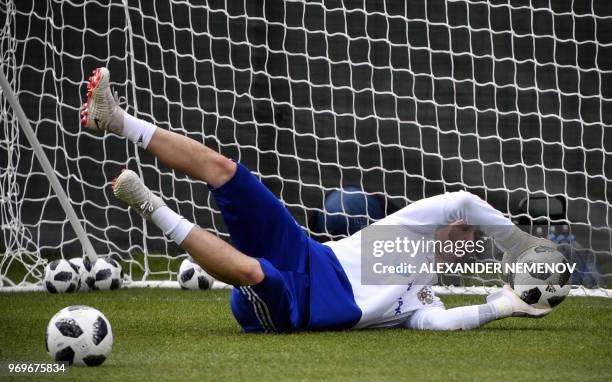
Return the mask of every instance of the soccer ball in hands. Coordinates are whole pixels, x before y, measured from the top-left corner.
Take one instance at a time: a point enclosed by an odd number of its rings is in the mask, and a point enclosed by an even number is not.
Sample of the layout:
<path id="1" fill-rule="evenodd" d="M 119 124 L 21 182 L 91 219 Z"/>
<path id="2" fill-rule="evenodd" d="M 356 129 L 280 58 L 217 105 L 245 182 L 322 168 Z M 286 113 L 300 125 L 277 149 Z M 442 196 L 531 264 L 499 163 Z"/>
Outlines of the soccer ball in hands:
<path id="1" fill-rule="evenodd" d="M 56 361 L 67 362 L 71 365 L 82 366 L 98 366 L 105 361 L 112 348 L 113 338 L 111 327 L 109 321 L 99 310 L 83 305 L 76 305 L 62 309 L 51 318 L 46 331 L 45 342 L 48 354 Z"/>
<path id="2" fill-rule="evenodd" d="M 517 258 L 517 263 L 534 264 L 565 264 L 565 271 L 561 273 L 546 271 L 541 272 L 535 271 L 516 273 L 509 273 L 509 279 L 510 285 L 514 291 L 524 302 L 537 308 L 550 308 L 554 307 L 562 302 L 568 294 L 571 288 L 570 283 L 570 278 L 571 274 L 567 268 L 567 262 L 564 256 L 557 250 L 553 248 L 545 246 L 537 246 L 526 251 Z"/>
<path id="3" fill-rule="evenodd" d="M 68 261 L 78 269 L 79 278 L 78 283 L 78 291 L 88 291 L 92 289 L 94 284 L 95 279 L 92 273 L 92 264 L 88 257 L 82 258 L 73 258 Z"/>
<path id="4" fill-rule="evenodd" d="M 179 268 L 178 279 L 180 285 L 182 289 L 207 289 L 211 288 L 214 279 L 207 273 L 196 263 L 189 257 L 184 259 Z"/>
<path id="5" fill-rule="evenodd" d="M 78 287 L 79 274 L 77 268 L 67 260 L 63 259 L 59 259 L 48 263 L 45 269 L 45 273 L 43 283 L 47 291 L 51 293 L 67 293 L 76 291 Z"/>
<path id="6" fill-rule="evenodd" d="M 92 273 L 94 280 L 92 289 L 97 290 L 112 290 L 120 288 L 123 282 L 123 272 L 119 263 L 115 260 L 109 257 L 110 258 L 102 258 L 97 260 L 93 266 L 91 273 Z"/>

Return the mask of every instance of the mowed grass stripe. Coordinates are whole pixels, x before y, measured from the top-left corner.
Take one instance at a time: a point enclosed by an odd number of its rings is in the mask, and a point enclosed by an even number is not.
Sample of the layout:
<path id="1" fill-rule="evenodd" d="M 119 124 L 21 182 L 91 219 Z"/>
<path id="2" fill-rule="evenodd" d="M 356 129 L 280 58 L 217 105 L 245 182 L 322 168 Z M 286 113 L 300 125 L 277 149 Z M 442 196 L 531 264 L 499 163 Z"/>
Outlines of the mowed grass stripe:
<path id="1" fill-rule="evenodd" d="M 328 332 L 309 332 L 277 335 L 261 334 L 244 334 L 232 317 L 229 307 L 229 291 L 193 291 L 150 289 L 125 289 L 112 292 L 95 292 L 60 295 L 33 293 L 0 294 L 0 359 L 19 361 L 45 361 L 49 359 L 44 348 L 44 331 L 51 316 L 66 305 L 85 304 L 101 310 L 111 322 L 115 340 L 110 358 L 100 368 L 72 369 L 65 377 L 70 379 L 139 380 L 222 380 L 233 381 L 336 380 L 341 381 L 364 380 L 373 381 L 422 380 L 490 380 L 494 379 L 537 380 L 612 380 L 612 300 L 595 298 L 569 298 L 550 315 L 541 319 L 508 319 L 494 322 L 478 330 L 467 332 L 436 332 L 405 330 L 379 330 Z M 450 296 L 443 298 L 448 307 L 482 303 L 483 296 Z"/>

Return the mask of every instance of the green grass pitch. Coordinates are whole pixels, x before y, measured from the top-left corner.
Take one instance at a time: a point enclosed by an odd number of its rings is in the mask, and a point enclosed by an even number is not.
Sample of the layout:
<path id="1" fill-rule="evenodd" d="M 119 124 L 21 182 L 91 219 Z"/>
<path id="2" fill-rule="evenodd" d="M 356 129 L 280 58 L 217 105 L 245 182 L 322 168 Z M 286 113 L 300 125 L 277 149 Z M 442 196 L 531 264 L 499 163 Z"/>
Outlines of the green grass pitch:
<path id="1" fill-rule="evenodd" d="M 547 317 L 538 320 L 514 318 L 494 322 L 480 329 L 467 332 L 430 332 L 407 330 L 379 330 L 282 334 L 243 334 L 231 315 L 228 291 L 194 291 L 139 289 L 126 289 L 118 291 L 54 295 L 42 293 L 22 293 L 0 294 L 0 360 L 25 361 L 45 361 L 49 359 L 44 348 L 44 331 L 51 316 L 66 305 L 85 304 L 100 309 L 111 322 L 115 339 L 111 357 L 99 368 L 73 368 L 62 377 L 74 380 L 139 380 L 258 381 L 311 380 L 366 381 L 431 380 L 584 381 L 612 380 L 612 300 L 595 298 L 569 298 Z M 477 296 L 442 297 L 448 307 L 480 303 L 484 298 Z M 40 376 L 28 376 L 28 380 L 48 378 Z"/>

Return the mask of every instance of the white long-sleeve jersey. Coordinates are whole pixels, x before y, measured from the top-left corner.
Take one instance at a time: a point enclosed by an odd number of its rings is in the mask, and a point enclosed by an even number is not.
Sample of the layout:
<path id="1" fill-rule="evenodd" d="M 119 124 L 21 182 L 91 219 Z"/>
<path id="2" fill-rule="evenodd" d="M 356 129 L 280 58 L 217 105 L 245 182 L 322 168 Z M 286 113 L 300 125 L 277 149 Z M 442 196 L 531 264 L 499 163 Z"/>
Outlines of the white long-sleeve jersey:
<path id="1" fill-rule="evenodd" d="M 353 328 L 387 327 L 402 326 L 415 310 L 422 308 L 441 304 L 432 292 L 430 286 L 437 284 L 437 275 L 430 273 L 415 273 L 409 275 L 404 285 L 362 285 L 361 249 L 363 244 L 361 231 L 341 240 L 324 243 L 332 249 L 351 283 L 356 304 L 362 311 L 361 319 Z M 510 236 L 513 225 L 509 219 L 477 196 L 467 192 L 460 191 L 436 196 L 420 200 L 373 224 L 382 225 L 402 226 L 406 228 L 402 235 L 414 240 L 434 240 L 435 227 L 462 220 L 469 225 L 479 225 L 485 235 L 497 240 L 505 240 Z M 435 259 L 435 253 L 417 253 L 420 258 L 433 263 Z"/>

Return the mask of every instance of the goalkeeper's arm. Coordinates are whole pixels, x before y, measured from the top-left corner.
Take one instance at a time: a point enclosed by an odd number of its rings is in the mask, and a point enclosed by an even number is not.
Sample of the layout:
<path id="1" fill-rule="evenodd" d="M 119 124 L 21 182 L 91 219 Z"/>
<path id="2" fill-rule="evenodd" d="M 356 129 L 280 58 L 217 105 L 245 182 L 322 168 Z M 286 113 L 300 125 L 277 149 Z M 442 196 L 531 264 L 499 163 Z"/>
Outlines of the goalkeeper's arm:
<path id="1" fill-rule="evenodd" d="M 551 312 L 552 308 L 542 309 L 537 309 L 527 304 L 523 301 L 506 285 L 499 291 L 487 296 L 485 304 L 459 307 L 446 310 L 442 307 L 435 307 L 419 309 L 410 317 L 406 324 L 409 328 L 425 330 L 469 330 L 477 328 L 491 321 L 511 317 L 532 317 L 536 318 L 541 317 Z"/>
<path id="2" fill-rule="evenodd" d="M 422 309 L 415 312 L 407 322 L 408 326 L 415 329 L 436 330 L 468 330 L 477 328 L 491 321 L 513 316 L 518 317 L 541 317 L 549 313 L 552 309 L 537 309 L 525 303 L 506 285 L 503 289 L 486 297 L 487 304 L 460 307 L 446 310 L 440 307 Z M 510 262 L 514 261 L 518 256 L 530 248 L 540 245 L 553 246 L 548 240 L 534 237 L 516 227 L 513 223 L 500 212 L 477 196 L 467 192 L 457 192 L 444 195 L 444 221 L 451 222 L 461 220 L 469 225 L 478 225 L 484 234 L 494 239 L 497 246 L 504 251 Z"/>
<path id="3" fill-rule="evenodd" d="M 515 261 L 518 256 L 530 248 L 542 245 L 555 248 L 557 247 L 547 239 L 535 237 L 523 231 L 516 226 L 500 212 L 483 200 L 477 196 L 468 192 L 457 192 L 447 194 L 446 202 L 444 208 L 444 213 L 447 221 L 463 220 L 467 225 L 478 225 L 484 234 L 494 239 L 497 246 L 505 253 L 504 260 L 511 263 Z"/>

